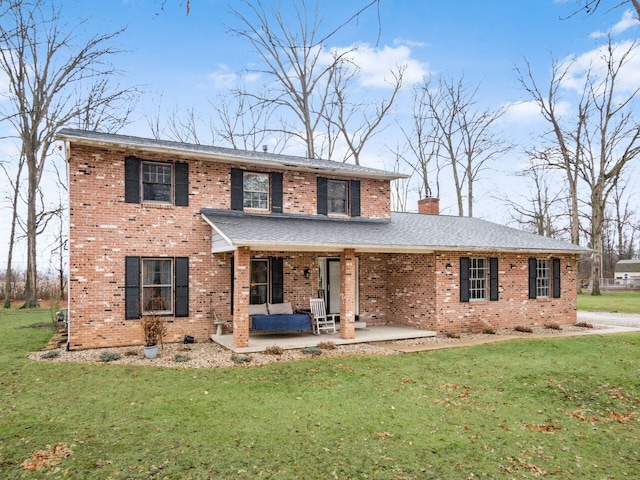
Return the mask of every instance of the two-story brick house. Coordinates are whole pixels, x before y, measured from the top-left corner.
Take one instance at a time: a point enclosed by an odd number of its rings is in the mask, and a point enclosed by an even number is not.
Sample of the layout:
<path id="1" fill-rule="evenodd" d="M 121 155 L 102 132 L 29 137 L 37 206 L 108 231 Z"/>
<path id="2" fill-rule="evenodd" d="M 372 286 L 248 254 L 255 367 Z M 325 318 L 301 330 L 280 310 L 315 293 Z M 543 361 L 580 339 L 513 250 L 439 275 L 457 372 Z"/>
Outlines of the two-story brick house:
<path id="1" fill-rule="evenodd" d="M 340 315 L 340 337 L 355 338 L 354 321 L 358 318 L 370 325 L 387 323 L 442 332 L 458 332 L 521 325 L 576 322 L 576 256 L 587 251 L 580 247 L 473 218 L 440 216 L 436 198 L 419 201 L 419 213 L 391 213 L 389 184 L 401 174 L 331 161 L 238 150 L 76 130 L 63 129 L 57 138 L 65 142 L 69 171 L 69 202 L 70 214 L 69 349 L 79 349 L 142 344 L 139 318 L 148 311 L 151 298 L 159 301 L 168 321 L 168 341 L 180 341 L 187 334 L 204 341 L 215 331 L 212 309 L 232 333 L 236 348 L 250 345 L 249 304 L 290 302 L 297 308 L 307 308 L 311 297 L 324 296 L 328 310 Z"/>

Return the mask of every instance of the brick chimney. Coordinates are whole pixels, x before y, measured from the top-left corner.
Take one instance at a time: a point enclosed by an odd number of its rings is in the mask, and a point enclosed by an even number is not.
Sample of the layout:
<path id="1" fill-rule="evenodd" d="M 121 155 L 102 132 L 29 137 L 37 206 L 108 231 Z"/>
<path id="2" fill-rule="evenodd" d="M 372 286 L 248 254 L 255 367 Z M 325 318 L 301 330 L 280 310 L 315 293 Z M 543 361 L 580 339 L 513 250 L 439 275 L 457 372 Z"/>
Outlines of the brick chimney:
<path id="1" fill-rule="evenodd" d="M 418 200 L 418 211 L 420 214 L 433 215 L 439 215 L 439 198 L 428 197 L 423 199 Z"/>

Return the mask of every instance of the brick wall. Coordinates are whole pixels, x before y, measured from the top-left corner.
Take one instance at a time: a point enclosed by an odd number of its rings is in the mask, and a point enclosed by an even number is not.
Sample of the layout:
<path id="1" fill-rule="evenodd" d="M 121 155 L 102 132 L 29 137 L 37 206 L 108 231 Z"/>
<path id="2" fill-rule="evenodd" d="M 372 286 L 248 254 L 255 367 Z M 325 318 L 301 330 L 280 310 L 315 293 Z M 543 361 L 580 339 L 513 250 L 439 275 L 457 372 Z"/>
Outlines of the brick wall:
<path id="1" fill-rule="evenodd" d="M 69 163 L 70 179 L 70 348 L 78 349 L 141 344 L 143 339 L 138 320 L 125 320 L 124 298 L 125 257 L 189 257 L 189 316 L 185 318 L 168 317 L 167 342 L 181 341 L 185 335 L 191 335 L 201 342 L 215 332 L 212 308 L 219 319 L 227 322 L 227 333 L 232 327 L 230 268 L 232 253 L 211 254 L 211 229 L 201 218 L 200 211 L 203 207 L 225 209 L 230 207 L 230 165 L 198 160 L 189 161 L 189 207 L 179 207 L 157 204 L 133 204 L 124 202 L 124 157 L 132 152 L 72 146 Z M 486 323 L 496 327 L 516 324 L 542 324 L 549 321 L 575 322 L 575 259 L 571 256 L 562 256 L 562 298 L 529 300 L 527 296 L 527 255 L 500 255 L 500 302 L 459 302 L 459 257 L 468 253 L 417 255 L 366 254 L 355 252 L 359 259 L 359 319 L 370 324 L 389 322 L 402 325 L 446 331 L 476 330 Z M 252 257 L 279 256 L 284 258 L 284 298 L 296 308 L 308 308 L 308 299 L 317 296 L 318 256 L 340 256 L 334 252 L 251 252 Z M 283 171 L 284 213 L 315 214 L 316 180 L 313 173 Z M 389 218 L 389 182 L 363 179 L 361 183 L 362 217 Z M 146 154 L 139 157 L 149 160 L 182 161 L 186 159 Z M 303 277 L 308 267 L 311 278 Z"/>

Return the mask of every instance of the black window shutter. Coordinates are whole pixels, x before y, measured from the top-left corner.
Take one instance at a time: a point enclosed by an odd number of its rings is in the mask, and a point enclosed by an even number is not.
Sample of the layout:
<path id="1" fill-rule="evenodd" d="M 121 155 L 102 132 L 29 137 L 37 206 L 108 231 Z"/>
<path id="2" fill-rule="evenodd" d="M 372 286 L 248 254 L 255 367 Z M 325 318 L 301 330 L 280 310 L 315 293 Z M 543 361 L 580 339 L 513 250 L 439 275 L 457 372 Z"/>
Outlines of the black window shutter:
<path id="1" fill-rule="evenodd" d="M 140 161 L 138 158 L 129 156 L 130 157 L 125 157 L 125 203 L 140 203 Z"/>
<path id="2" fill-rule="evenodd" d="M 528 287 L 529 291 L 529 299 L 536 299 L 537 295 L 536 294 L 537 267 L 537 263 L 536 258 L 531 257 L 528 262 L 529 264 L 529 283 Z"/>
<path id="3" fill-rule="evenodd" d="M 189 317 L 189 257 L 175 257 L 175 317 Z"/>
<path id="4" fill-rule="evenodd" d="M 351 210 L 350 213 L 352 217 L 359 217 L 361 214 L 360 209 L 361 211 L 360 192 L 360 180 L 351 180 L 350 183 Z"/>
<path id="5" fill-rule="evenodd" d="M 327 178 L 321 177 L 317 177 L 317 211 L 318 215 L 327 215 L 328 209 L 328 204 L 327 206 L 328 198 L 328 185 Z"/>
<path id="6" fill-rule="evenodd" d="M 284 302 L 284 283 L 283 260 L 282 258 L 270 257 L 271 279 L 271 303 L 280 303 Z"/>
<path id="7" fill-rule="evenodd" d="M 243 200 L 244 196 L 243 191 L 243 181 L 244 171 L 240 169 L 232 168 L 231 171 L 231 209 L 243 211 Z"/>
<path id="8" fill-rule="evenodd" d="M 272 213 L 283 213 L 283 177 L 282 173 L 273 172 L 270 174 L 271 184 L 271 209 Z"/>
<path id="9" fill-rule="evenodd" d="M 188 163 L 184 162 L 175 162 L 175 206 L 189 206 L 189 174 Z"/>
<path id="10" fill-rule="evenodd" d="M 489 273 L 490 297 L 490 301 L 499 301 L 498 284 L 498 258 L 493 257 L 489 259 Z"/>
<path id="11" fill-rule="evenodd" d="M 560 258 L 552 258 L 553 280 L 553 298 L 561 298 L 561 289 L 560 266 Z"/>
<path id="12" fill-rule="evenodd" d="M 470 284 L 469 280 L 470 272 L 470 261 L 469 257 L 460 257 L 460 302 L 469 302 L 470 290 Z"/>
<path id="13" fill-rule="evenodd" d="M 125 319 L 136 319 L 140 318 L 140 281 L 141 277 L 140 272 L 140 268 L 141 264 L 140 257 L 128 256 L 125 259 Z"/>

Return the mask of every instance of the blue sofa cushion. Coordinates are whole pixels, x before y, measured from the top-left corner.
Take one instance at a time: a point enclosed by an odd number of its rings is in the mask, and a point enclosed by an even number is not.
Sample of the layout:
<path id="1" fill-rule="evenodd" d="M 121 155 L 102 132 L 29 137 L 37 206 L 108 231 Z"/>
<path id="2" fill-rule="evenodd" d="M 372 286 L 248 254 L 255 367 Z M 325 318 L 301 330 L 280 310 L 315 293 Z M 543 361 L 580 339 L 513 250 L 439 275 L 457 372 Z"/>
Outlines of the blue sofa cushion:
<path id="1" fill-rule="evenodd" d="M 301 331 L 311 329 L 311 318 L 306 314 L 292 314 L 260 315 L 252 315 L 252 330 L 278 331 Z"/>

